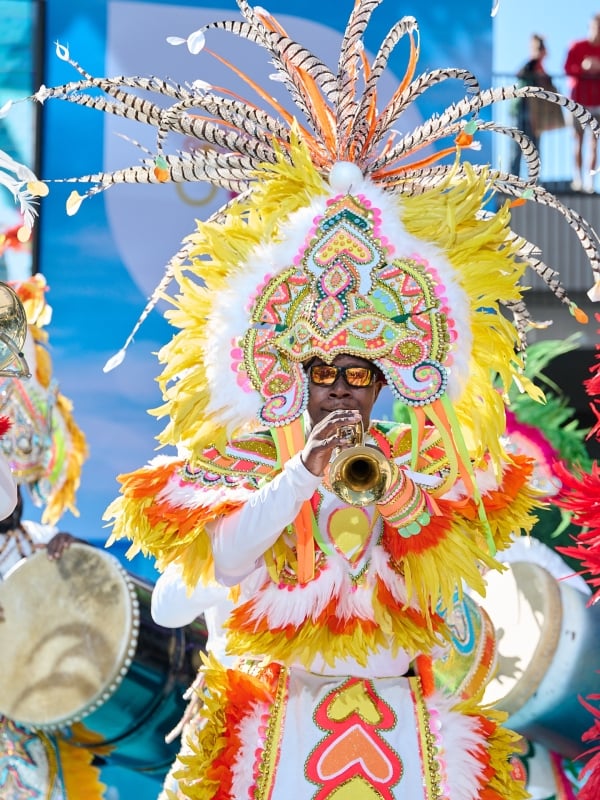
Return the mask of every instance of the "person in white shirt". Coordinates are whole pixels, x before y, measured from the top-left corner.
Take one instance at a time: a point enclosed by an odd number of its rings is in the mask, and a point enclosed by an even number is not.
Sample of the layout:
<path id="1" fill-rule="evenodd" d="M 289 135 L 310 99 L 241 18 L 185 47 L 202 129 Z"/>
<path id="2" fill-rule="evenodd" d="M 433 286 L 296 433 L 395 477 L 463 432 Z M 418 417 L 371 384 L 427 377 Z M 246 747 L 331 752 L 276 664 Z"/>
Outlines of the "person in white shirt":
<path id="1" fill-rule="evenodd" d="M 177 564 L 170 564 L 159 577 L 154 586 L 151 599 L 151 614 L 154 621 L 163 627 L 176 628 L 190 624 L 198 617 L 203 614 L 206 626 L 207 634 L 205 650 L 220 661 L 223 666 L 232 666 L 236 660 L 226 651 L 226 633 L 224 625 L 234 607 L 234 603 L 227 588 L 220 585 L 209 586 L 199 585 L 190 593 L 187 589 Z M 202 720 L 198 713 L 202 703 L 203 674 L 200 670 L 196 679 L 184 696 L 189 702 L 182 719 L 174 729 L 166 734 L 165 739 L 168 743 L 181 736 L 180 756 L 191 751 L 186 737 L 198 725 L 202 724 Z M 176 760 L 165 778 L 162 791 L 157 800 L 168 800 L 169 792 L 178 797 L 178 784 L 173 773 L 178 769 Z"/>
<path id="2" fill-rule="evenodd" d="M 9 465 L 4 455 L 0 453 L 0 518 L 6 518 L 14 509 L 17 502 L 17 486 Z"/>

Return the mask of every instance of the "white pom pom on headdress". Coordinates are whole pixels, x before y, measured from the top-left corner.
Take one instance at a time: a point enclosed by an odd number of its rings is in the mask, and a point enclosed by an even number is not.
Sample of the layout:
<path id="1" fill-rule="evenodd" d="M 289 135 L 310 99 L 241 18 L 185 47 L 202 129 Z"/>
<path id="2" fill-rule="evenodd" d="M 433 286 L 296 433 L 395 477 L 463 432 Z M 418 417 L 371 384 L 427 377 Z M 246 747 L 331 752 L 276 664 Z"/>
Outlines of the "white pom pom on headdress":
<path id="1" fill-rule="evenodd" d="M 364 176 L 358 166 L 352 162 L 340 161 L 333 165 L 329 174 L 329 184 L 334 191 L 346 193 L 351 193 L 355 191 L 357 186 L 364 180 Z"/>

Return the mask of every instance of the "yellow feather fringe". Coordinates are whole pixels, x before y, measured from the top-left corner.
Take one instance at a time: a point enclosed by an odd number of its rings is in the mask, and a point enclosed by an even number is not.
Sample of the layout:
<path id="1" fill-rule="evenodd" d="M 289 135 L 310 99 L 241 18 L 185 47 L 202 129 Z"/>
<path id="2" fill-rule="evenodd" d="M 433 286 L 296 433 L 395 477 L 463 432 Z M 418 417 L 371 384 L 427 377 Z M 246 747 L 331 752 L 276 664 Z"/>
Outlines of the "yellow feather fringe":
<path id="1" fill-rule="evenodd" d="M 457 277 L 471 304 L 472 350 L 468 382 L 455 406 L 465 440 L 475 462 L 489 449 L 497 472 L 504 454 L 498 441 L 504 430 L 504 398 L 493 385 L 497 377 L 504 395 L 517 375 L 521 386 L 537 401 L 544 397 L 523 375 L 523 363 L 516 353 L 518 341 L 514 327 L 504 314 L 497 298 L 509 303 L 521 297 L 520 283 L 527 265 L 516 257 L 520 243 L 509 229 L 510 215 L 508 203 L 486 218 L 479 211 L 492 199 L 487 173 L 476 175 L 468 163 L 463 163 L 464 175 L 452 174 L 444 185 L 416 196 L 401 199 L 399 216 L 409 232 L 440 247 L 456 271 Z M 218 402 L 207 390 L 205 353 L 214 346 L 214 332 L 205 328 L 214 296 L 232 286 L 254 248 L 266 240 L 277 240 L 279 227 L 292 213 L 326 192 L 325 184 L 311 162 L 308 151 L 295 135 L 291 149 L 292 165 L 282 158 L 278 164 L 265 164 L 250 196 L 234 201 L 222 220 L 198 223 L 197 231 L 187 238 L 193 244 L 191 264 L 176 270 L 180 290 L 175 298 L 167 298 L 173 307 L 166 315 L 178 332 L 158 355 L 164 367 L 158 380 L 165 403 L 150 412 L 159 418 L 167 417 L 166 426 L 158 438 L 162 445 L 184 445 L 194 455 L 213 443 L 223 452 L 226 438 Z"/>
<path id="2" fill-rule="evenodd" d="M 458 704 L 453 710 L 459 712 L 471 715 L 482 715 L 494 725 L 494 729 L 487 737 L 488 745 L 486 749 L 489 756 L 490 766 L 493 773 L 486 784 L 486 788 L 497 793 L 498 797 L 504 800 L 527 800 L 530 796 L 526 789 L 524 784 L 514 779 L 512 775 L 511 758 L 518 751 L 522 736 L 509 729 L 502 726 L 508 715 L 489 706 L 482 706 L 471 699 Z"/>
<path id="3" fill-rule="evenodd" d="M 201 582 L 206 584 L 214 582 L 214 567 L 209 538 L 203 527 L 193 526 L 186 532 L 182 532 L 182 520 L 189 516 L 191 510 L 180 506 L 169 505 L 160 496 L 162 486 L 183 462 L 174 460 L 167 466 L 155 467 L 151 465 L 119 477 L 122 482 L 121 495 L 110 504 L 103 515 L 103 520 L 112 522 L 112 531 L 106 542 L 106 547 L 110 547 L 116 540 L 127 539 L 132 542 L 126 553 L 126 557 L 131 559 L 140 552 L 155 559 L 157 568 L 162 571 L 168 563 L 178 561 L 182 567 L 182 575 L 187 585 L 192 587 Z"/>
<path id="4" fill-rule="evenodd" d="M 76 517 L 78 513 L 75 503 L 76 492 L 79 487 L 82 466 L 88 455 L 88 448 L 85 436 L 74 420 L 71 401 L 58 391 L 55 398 L 55 413 L 59 415 L 64 429 L 64 436 L 61 426 L 55 425 L 53 446 L 55 451 L 52 471 L 44 476 L 49 486 L 41 519 L 44 524 L 55 525 L 68 508 Z M 13 284 L 13 288 L 19 297 L 25 310 L 29 332 L 34 344 L 35 364 L 30 365 L 34 373 L 35 379 L 44 390 L 50 390 L 52 379 L 52 361 L 47 348 L 48 342 L 48 333 L 44 328 L 51 321 L 52 309 L 45 299 L 48 288 L 45 278 L 40 272 L 23 281 Z M 27 382 L 24 386 L 27 391 Z"/>
<path id="5" fill-rule="evenodd" d="M 64 447 L 62 470 L 63 474 L 62 481 L 57 482 L 49 493 L 41 519 L 43 523 L 54 525 L 68 508 L 74 516 L 79 516 L 79 512 L 76 506 L 76 493 L 79 487 L 83 463 L 88 457 L 88 447 L 86 437 L 75 421 L 72 415 L 72 404 L 65 396 L 59 393 L 56 399 L 57 410 L 61 415 L 67 431 L 67 441 L 63 443 Z"/>
<path id="6" fill-rule="evenodd" d="M 462 432 L 473 459 L 477 462 L 488 449 L 498 473 L 503 457 L 500 441 L 505 425 L 503 396 L 495 388 L 496 375 L 502 390 L 506 393 L 517 376 L 520 384 L 535 400 L 542 400 L 544 395 L 523 377 L 523 364 L 516 352 L 518 342 L 515 328 L 505 315 L 498 301 L 515 302 L 521 297 L 520 283 L 527 265 L 516 258 L 520 240 L 511 241 L 510 212 L 506 202 L 495 214 L 485 217 L 478 212 L 491 199 L 486 172 L 476 176 L 468 163 L 462 163 L 467 177 L 458 179 L 451 175 L 445 185 L 402 201 L 402 220 L 409 232 L 435 244 L 442 250 L 455 268 L 461 286 L 471 303 L 472 350 L 468 373 L 468 382 L 455 405 Z"/>
<path id="7" fill-rule="evenodd" d="M 151 412 L 159 418 L 168 417 L 167 425 L 158 438 L 162 445 L 183 445 L 196 455 L 210 445 L 215 445 L 222 453 L 226 440 L 218 409 L 209 414 L 207 408 L 210 398 L 206 390 L 205 351 L 214 344 L 214 332 L 206 330 L 206 323 L 215 295 L 232 285 L 255 247 L 261 242 L 271 238 L 276 239 L 280 224 L 294 212 L 307 205 L 317 196 L 326 192 L 325 184 L 311 162 L 308 151 L 294 132 L 291 149 L 293 165 L 283 158 L 276 164 L 265 164 L 250 198 L 235 200 L 224 219 L 217 222 L 199 222 L 197 230 L 187 238 L 193 245 L 191 263 L 175 273 L 181 290 L 175 298 L 168 298 L 174 307 L 165 314 L 172 325 L 180 330 L 159 353 L 159 361 L 165 366 L 158 380 L 165 403 Z M 233 431 L 233 437 L 243 431 Z"/>
<path id="8" fill-rule="evenodd" d="M 92 764 L 94 756 L 92 752 L 86 748 L 72 745 L 61 739 L 57 739 L 57 746 L 65 791 L 65 797 L 69 800 L 102 800 L 106 787 L 100 780 L 100 770 Z"/>
<path id="9" fill-rule="evenodd" d="M 269 659 L 288 665 L 299 662 L 309 669 L 318 655 L 332 668 L 338 659 L 352 658 L 363 667 L 367 666 L 370 657 L 383 648 L 387 649 L 391 646 L 394 653 L 401 649 L 406 650 L 412 657 L 442 643 L 443 639 L 420 622 L 405 614 L 393 613 L 374 598 L 374 610 L 377 621 L 366 630 L 357 625 L 347 631 L 341 630 L 332 631 L 328 625 L 310 619 L 295 628 L 293 638 L 286 631 L 266 630 L 254 633 L 231 629 L 228 639 L 228 651 L 234 655 L 246 655 L 250 652 L 258 654 L 268 654 Z"/>

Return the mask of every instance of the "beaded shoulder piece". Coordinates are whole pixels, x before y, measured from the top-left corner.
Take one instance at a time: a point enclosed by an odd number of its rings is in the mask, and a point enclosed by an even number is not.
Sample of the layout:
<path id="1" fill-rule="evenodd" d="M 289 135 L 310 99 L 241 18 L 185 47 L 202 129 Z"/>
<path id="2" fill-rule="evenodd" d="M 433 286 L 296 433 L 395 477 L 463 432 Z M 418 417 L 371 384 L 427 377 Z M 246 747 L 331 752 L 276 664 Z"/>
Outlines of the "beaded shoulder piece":
<path id="1" fill-rule="evenodd" d="M 119 477 L 122 492 L 106 510 L 104 518 L 114 521 L 112 533 L 106 545 L 127 537 L 132 543 L 126 555 L 133 557 L 138 551 L 155 558 L 159 569 L 174 561 L 181 562 L 184 577 L 191 585 L 199 580 L 211 582 L 213 578 L 213 563 L 209 540 L 204 529 L 207 523 L 240 507 L 262 482 L 271 479 L 278 471 L 275 445 L 269 431 L 259 431 L 231 442 L 222 455 L 215 446 L 207 448 L 193 463 L 183 458 L 159 457 L 140 469 Z"/>
<path id="2" fill-rule="evenodd" d="M 259 431 L 232 442 L 227 445 L 223 454 L 214 446 L 207 448 L 200 457 L 193 462 L 187 461 L 180 474 L 180 479 L 193 482 L 197 485 L 212 489 L 219 487 L 253 490 L 259 487 L 263 481 L 273 476 L 277 470 L 277 456 L 275 444 L 269 431 Z"/>

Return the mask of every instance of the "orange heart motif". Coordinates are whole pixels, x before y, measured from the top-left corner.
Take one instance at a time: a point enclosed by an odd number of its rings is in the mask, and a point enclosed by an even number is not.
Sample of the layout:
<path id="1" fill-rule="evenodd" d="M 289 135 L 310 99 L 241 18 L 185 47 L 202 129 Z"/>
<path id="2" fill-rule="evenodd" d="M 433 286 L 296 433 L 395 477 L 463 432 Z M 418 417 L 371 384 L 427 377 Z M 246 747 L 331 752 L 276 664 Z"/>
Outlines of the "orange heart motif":
<path id="1" fill-rule="evenodd" d="M 323 788 L 315 796 L 315 800 L 325 798 L 340 800 L 372 800 L 391 800 L 393 795 L 391 791 L 403 775 L 403 765 L 399 756 L 380 735 L 380 731 L 389 730 L 395 725 L 396 719 L 391 709 L 376 692 L 371 681 L 350 678 L 343 684 L 330 692 L 319 705 L 315 714 L 315 720 L 320 728 L 328 732 L 313 751 L 306 765 L 307 778 Z"/>
<path id="2" fill-rule="evenodd" d="M 317 765 L 317 771 L 320 778 L 323 782 L 330 781 L 344 774 L 355 772 L 366 777 L 372 783 L 388 783 L 394 773 L 393 765 L 378 741 L 371 736 L 368 731 L 357 724 L 347 729 L 339 736 L 331 741 L 322 754 Z"/>

